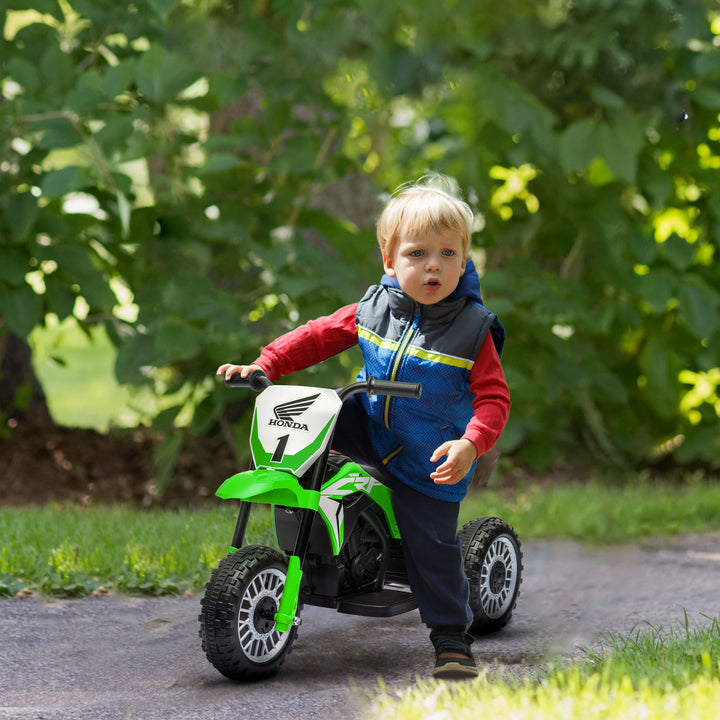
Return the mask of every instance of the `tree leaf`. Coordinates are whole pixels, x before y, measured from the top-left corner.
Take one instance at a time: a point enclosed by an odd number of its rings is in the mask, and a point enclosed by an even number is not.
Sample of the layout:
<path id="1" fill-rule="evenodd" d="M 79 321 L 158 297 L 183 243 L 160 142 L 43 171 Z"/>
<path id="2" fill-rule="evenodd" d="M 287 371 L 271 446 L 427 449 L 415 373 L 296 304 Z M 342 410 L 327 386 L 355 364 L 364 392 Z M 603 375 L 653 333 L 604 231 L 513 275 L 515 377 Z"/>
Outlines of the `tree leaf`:
<path id="1" fill-rule="evenodd" d="M 134 131 L 134 119 L 130 116 L 111 116 L 107 120 L 104 126 L 94 135 L 94 139 L 99 143 L 102 149 L 107 155 L 111 155 L 115 150 L 121 150 L 126 148 L 128 139 Z"/>
<path id="2" fill-rule="evenodd" d="M 59 170 L 51 171 L 45 175 L 40 185 L 43 196 L 47 199 L 56 199 L 64 196 L 72 192 L 78 191 L 91 184 L 92 180 L 87 168 L 80 166 L 68 166 Z"/>
<path id="3" fill-rule="evenodd" d="M 0 280 L 9 285 L 17 287 L 22 287 L 25 283 L 25 277 L 30 269 L 28 261 L 27 253 L 18 248 L 14 247 L 0 246 Z"/>
<path id="4" fill-rule="evenodd" d="M 199 78 L 200 74 L 194 65 L 179 54 L 166 51 L 161 45 L 154 44 L 142 56 L 138 61 L 135 70 L 135 78 L 141 92 L 150 100 L 156 102 L 165 102 L 175 99 L 180 92 Z"/>
<path id="5" fill-rule="evenodd" d="M 247 78 L 236 73 L 229 74 L 223 73 L 219 73 L 210 78 L 210 91 L 222 105 L 228 105 L 238 101 L 245 95 L 248 85 Z"/>
<path id="6" fill-rule="evenodd" d="M 47 247 L 46 258 L 56 260 L 60 272 L 73 283 L 79 285 L 79 292 L 93 308 L 108 311 L 112 310 L 117 301 L 114 294 L 109 287 L 105 273 L 93 263 L 91 254 L 84 248 L 76 245 L 65 244 Z"/>
<path id="7" fill-rule="evenodd" d="M 0 286 L 0 317 L 14 333 L 23 338 L 27 338 L 31 332 L 42 320 L 42 304 L 41 299 L 29 285 L 25 284 L 18 287 Z"/>
<path id="8" fill-rule="evenodd" d="M 201 346 L 201 337 L 197 331 L 189 325 L 178 320 L 170 320 L 162 324 L 154 339 L 155 350 L 154 365 L 165 365 L 193 357 L 199 350 Z"/>
<path id="9" fill-rule="evenodd" d="M 45 278 L 46 290 L 45 297 L 52 311 L 58 318 L 61 321 L 73 314 L 74 309 L 77 298 L 76 294 L 69 290 L 65 283 L 58 279 L 55 273 L 54 273 Z"/>
<path id="10" fill-rule="evenodd" d="M 137 332 L 129 337 L 124 338 L 124 342 L 119 346 L 115 364 L 115 374 L 119 384 L 138 384 L 147 380 L 142 373 L 142 368 L 155 365 L 154 341 L 150 335 Z"/>
<path id="11" fill-rule="evenodd" d="M 671 176 L 664 172 L 655 172 L 649 173 L 641 179 L 641 184 L 646 193 L 650 195 L 650 199 L 655 207 L 659 208 L 663 206 L 674 190 L 673 181 Z"/>
<path id="12" fill-rule="evenodd" d="M 13 193 L 8 199 L 4 214 L 7 225 L 13 237 L 16 241 L 21 241 L 25 240 L 36 221 L 38 214 L 38 207 L 37 200 L 30 191 L 21 193 Z"/>
<path id="13" fill-rule="evenodd" d="M 562 168 L 568 174 L 581 171 L 587 168 L 599 151 L 600 132 L 597 123 L 591 120 L 584 119 L 575 122 L 566 128 L 561 137 L 559 147 L 559 157 Z"/>
<path id="14" fill-rule="evenodd" d="M 679 290 L 678 297 L 679 309 L 686 327 L 698 338 L 708 338 L 720 328 L 720 315 L 717 308 L 720 303 L 720 294 L 701 279 L 695 276 L 687 276 Z"/>
<path id="15" fill-rule="evenodd" d="M 177 6 L 181 4 L 181 0 L 148 0 L 148 4 L 153 11 L 162 21 L 166 21 L 171 11 Z"/>
<path id="16" fill-rule="evenodd" d="M 50 44 L 42 55 L 39 64 L 44 81 L 51 93 L 58 95 L 63 94 L 72 87 L 74 76 L 74 67 L 70 55 L 62 50 L 58 45 Z"/>
<path id="17" fill-rule="evenodd" d="M 715 469 L 720 468 L 720 434 L 715 425 L 708 427 L 702 425 L 693 429 L 691 433 L 686 433 L 686 438 L 673 454 L 677 461 L 684 464 L 699 463 L 706 464 Z"/>
<path id="18" fill-rule="evenodd" d="M 683 238 L 679 236 L 675 233 L 671 233 L 665 242 L 660 244 L 659 248 L 664 255 L 669 259 L 673 266 L 679 270 L 683 271 L 692 265 L 697 248 L 697 246 L 688 242 Z"/>
<path id="19" fill-rule="evenodd" d="M 283 144 L 283 148 L 281 153 L 271 161 L 271 166 L 278 174 L 304 174 L 312 170 L 317 156 L 317 149 L 314 144 L 306 138 L 299 137 L 289 139 Z"/>
<path id="20" fill-rule="evenodd" d="M 134 75 L 136 62 L 134 58 L 127 58 L 120 61 L 117 65 L 109 67 L 104 73 L 101 86 L 103 91 L 110 99 L 114 99 L 129 88 Z"/>
<path id="21" fill-rule="evenodd" d="M 7 75 L 13 79 L 22 86 L 26 94 L 31 97 L 35 95 L 42 86 L 42 80 L 35 64 L 32 63 L 23 57 L 16 55 L 7 60 L 6 71 Z"/>
<path id="22" fill-rule="evenodd" d="M 82 115 L 87 114 L 92 111 L 106 99 L 102 89 L 102 77 L 99 71 L 95 70 L 90 70 L 79 76 L 75 85 L 68 94 L 65 101 L 65 106 Z"/>
<path id="23" fill-rule="evenodd" d="M 648 304 L 655 314 L 659 314 L 663 313 L 667 310 L 668 304 L 675 296 L 677 285 L 677 279 L 674 273 L 664 269 L 656 270 L 653 269 L 648 275 L 640 276 L 637 280 L 637 285 L 641 299 Z"/>
<path id="24" fill-rule="evenodd" d="M 642 134 L 638 133 L 638 129 L 633 119 L 626 116 L 626 122 L 616 123 L 612 125 L 602 125 L 600 129 L 600 141 L 603 157 L 609 169 L 617 180 L 630 184 L 635 184 L 637 175 L 637 164 L 638 154 L 644 143 L 644 138 Z"/>
<path id="25" fill-rule="evenodd" d="M 624 106 L 626 101 L 619 95 L 606 87 L 599 85 L 595 85 L 591 90 L 592 97 L 599 105 L 613 109 L 618 109 Z"/>
<path id="26" fill-rule="evenodd" d="M 209 155 L 204 163 L 197 173 L 202 176 L 224 172 L 240 164 L 242 160 L 239 155 L 231 153 L 214 153 Z"/>
<path id="27" fill-rule="evenodd" d="M 36 123 L 36 126 L 43 131 L 42 136 L 38 142 L 38 146 L 46 149 L 54 149 L 74 147 L 82 143 L 83 139 L 73 123 L 69 118 L 63 117 L 51 118 Z"/>

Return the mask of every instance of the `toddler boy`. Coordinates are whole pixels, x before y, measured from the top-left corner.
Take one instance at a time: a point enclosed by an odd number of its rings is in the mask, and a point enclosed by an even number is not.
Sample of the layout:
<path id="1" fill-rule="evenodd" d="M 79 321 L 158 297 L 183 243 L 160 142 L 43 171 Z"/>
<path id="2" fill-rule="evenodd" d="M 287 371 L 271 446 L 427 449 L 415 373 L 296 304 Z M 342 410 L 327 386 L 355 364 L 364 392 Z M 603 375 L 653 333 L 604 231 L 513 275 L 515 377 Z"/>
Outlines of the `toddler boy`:
<path id="1" fill-rule="evenodd" d="M 401 534 L 411 589 L 417 598 L 421 619 L 429 628 L 436 655 L 433 676 L 448 678 L 475 677 L 478 673 L 470 647 L 473 638 L 465 631 L 473 617 L 468 604 L 469 591 L 457 529 L 459 504 L 469 488 L 476 458 L 492 448 L 505 426 L 510 408 L 509 392 L 499 360 L 505 333 L 497 318 L 482 306 L 478 275 L 468 254 L 474 218 L 468 204 L 438 187 L 420 182 L 404 188 L 390 199 L 377 222 L 377 234 L 385 272 L 380 284 L 371 286 L 360 301 L 297 328 L 269 344 L 251 365 L 222 364 L 216 373 L 227 378 L 238 372 L 244 377 L 259 367 L 274 381 L 285 374 L 311 366 L 359 343 L 365 364 L 358 377 L 422 383 L 422 398 L 416 399 L 356 394 L 346 401 L 338 419 L 333 448 L 356 461 L 379 469 L 382 481 L 392 489 L 393 505 Z"/>

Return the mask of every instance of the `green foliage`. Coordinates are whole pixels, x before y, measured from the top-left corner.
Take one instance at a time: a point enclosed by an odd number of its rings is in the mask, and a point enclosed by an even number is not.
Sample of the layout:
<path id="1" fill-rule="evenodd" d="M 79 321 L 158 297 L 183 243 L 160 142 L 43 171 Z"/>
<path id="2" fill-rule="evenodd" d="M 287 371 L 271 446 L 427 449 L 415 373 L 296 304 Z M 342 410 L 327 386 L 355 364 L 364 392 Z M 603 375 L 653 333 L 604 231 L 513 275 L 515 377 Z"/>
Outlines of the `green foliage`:
<path id="1" fill-rule="evenodd" d="M 688 387 L 678 380 L 681 369 L 691 369 L 698 384 L 717 366 L 720 274 L 716 260 L 720 196 L 713 178 L 718 166 L 718 94 L 710 90 L 717 78 L 718 21 L 711 4 L 648 0 L 601 3 L 591 1 L 572 3 L 506 3 L 497 10 L 497 23 L 473 23 L 473 2 L 454 3 L 454 13 L 476 41 L 472 52 L 451 33 L 440 38 L 424 2 L 409 46 L 429 71 L 442 55 L 443 75 L 419 94 L 387 94 L 366 132 L 397 154 L 380 165 L 380 177 L 392 184 L 430 168 L 454 174 L 481 211 L 484 228 L 478 237 L 487 269 L 483 282 L 489 306 L 498 311 L 509 333 L 504 360 L 516 407 L 502 444 L 539 468 L 548 467 L 560 454 L 579 455 L 585 447 L 594 459 L 614 464 L 648 462 L 673 453 L 678 461 L 719 464 L 718 407 L 714 391 L 692 417 L 679 410 Z"/>
<path id="2" fill-rule="evenodd" d="M 247 403 L 209 379 L 221 360 L 252 361 L 261 345 L 297 323 L 355 300 L 380 274 L 371 229 L 379 193 L 433 169 L 455 176 L 478 213 L 477 251 L 488 306 L 499 313 L 508 333 L 504 362 L 515 406 L 501 446 L 539 470 L 566 456 L 634 466 L 663 459 L 720 467 L 717 358 L 720 353 L 719 228 L 720 106 L 719 20 L 714 0 L 610 0 L 477 2 L 470 0 L 400 4 L 338 0 L 329 3 L 142 0 L 129 4 L 92 0 L 50 0 L 31 4 L 10 0 L 0 43 L 0 234 L 0 319 L 22 337 L 52 316 L 103 324 L 118 349 L 116 371 L 119 382 L 146 385 L 175 403 L 157 422 L 168 431 L 189 417 L 191 432 L 205 432 L 225 413 L 233 422 L 247 412 Z M 354 359 L 345 357 L 318 370 L 321 382 L 340 384 L 350 378 Z"/>
<path id="3" fill-rule="evenodd" d="M 332 218 L 312 198 L 339 177 L 332 143 L 345 122 L 310 79 L 288 77 L 286 67 L 297 67 L 294 44 L 268 62 L 267 49 L 282 45 L 289 19 L 271 17 L 261 5 L 239 9 L 224 3 L 139 2 L 129 5 L 76 1 L 53 3 L 27 11 L 23 3 L 11 3 L 5 20 L 1 157 L 0 230 L 6 241 L 0 249 L 0 316 L 11 330 L 25 337 L 51 314 L 61 320 L 73 315 L 87 325 L 101 322 L 118 347 L 117 374 L 120 383 L 150 384 L 161 395 L 192 387 L 178 397 L 195 411 L 193 431 L 202 431 L 219 416 L 227 397 L 207 384 L 208 376 L 222 359 L 254 357 L 260 347 L 294 318 L 311 316 L 327 307 L 354 299 L 370 281 L 369 263 L 358 269 L 372 251 L 371 235 L 343 217 Z"/>

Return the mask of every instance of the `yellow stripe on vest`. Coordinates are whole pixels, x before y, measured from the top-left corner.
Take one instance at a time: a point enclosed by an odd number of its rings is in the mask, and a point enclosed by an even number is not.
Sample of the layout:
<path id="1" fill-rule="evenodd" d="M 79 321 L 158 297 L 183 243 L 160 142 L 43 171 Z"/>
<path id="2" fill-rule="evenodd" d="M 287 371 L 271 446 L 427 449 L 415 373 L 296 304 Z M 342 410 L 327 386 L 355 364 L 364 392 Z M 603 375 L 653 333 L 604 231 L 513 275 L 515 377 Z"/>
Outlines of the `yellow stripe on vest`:
<path id="1" fill-rule="evenodd" d="M 474 361 L 458 357 L 416 347 L 412 345 L 405 350 L 405 353 L 428 361 L 469 370 L 473 368 Z M 357 328 L 359 336 L 385 350 L 394 351 L 398 350 L 400 343 L 382 338 L 366 328 L 359 326 Z"/>
<path id="2" fill-rule="evenodd" d="M 411 345 L 406 351 L 406 354 L 414 356 L 424 360 L 437 363 L 469 370 L 473 368 L 474 362 L 466 359 L 444 354 L 434 351 L 425 350 Z"/>
<path id="3" fill-rule="evenodd" d="M 358 336 L 359 336 L 385 350 L 396 351 L 399 346 L 399 342 L 384 339 L 366 328 L 357 325 Z"/>

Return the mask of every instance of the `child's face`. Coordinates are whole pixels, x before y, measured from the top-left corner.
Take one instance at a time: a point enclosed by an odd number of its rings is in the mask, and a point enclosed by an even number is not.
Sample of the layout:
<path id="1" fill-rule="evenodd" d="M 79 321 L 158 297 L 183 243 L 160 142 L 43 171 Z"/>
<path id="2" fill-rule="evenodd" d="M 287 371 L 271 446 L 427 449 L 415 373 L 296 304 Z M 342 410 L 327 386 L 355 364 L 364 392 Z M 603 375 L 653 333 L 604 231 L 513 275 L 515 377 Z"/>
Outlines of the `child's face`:
<path id="1" fill-rule="evenodd" d="M 447 230 L 441 233 L 429 232 L 423 235 L 410 235 L 404 232 L 400 236 L 392 254 L 383 256 L 384 269 L 389 276 L 397 278 L 400 288 L 417 302 L 428 305 L 436 303 L 448 297 L 456 288 L 465 268 L 465 256 L 461 236 L 453 231 Z"/>

